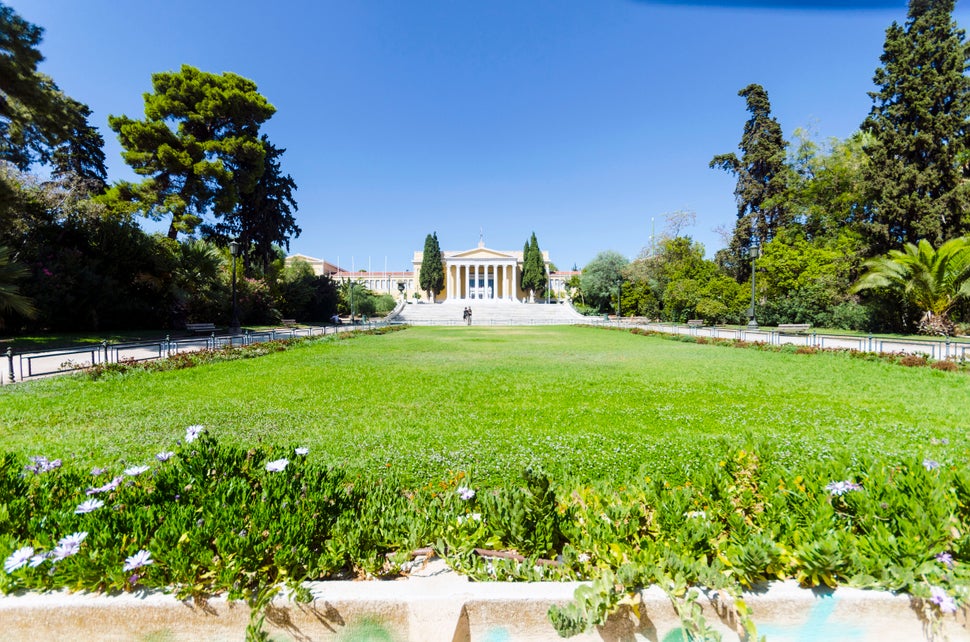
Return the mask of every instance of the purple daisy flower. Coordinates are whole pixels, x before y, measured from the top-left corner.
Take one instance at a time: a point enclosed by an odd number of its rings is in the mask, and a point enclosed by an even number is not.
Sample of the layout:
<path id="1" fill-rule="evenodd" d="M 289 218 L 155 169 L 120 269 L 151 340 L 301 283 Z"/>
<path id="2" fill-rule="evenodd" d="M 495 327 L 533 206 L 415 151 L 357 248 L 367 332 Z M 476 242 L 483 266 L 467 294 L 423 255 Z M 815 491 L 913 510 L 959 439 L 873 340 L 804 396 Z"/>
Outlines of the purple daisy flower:
<path id="1" fill-rule="evenodd" d="M 96 499 L 88 499 L 77 506 L 75 510 L 75 514 L 86 514 L 98 509 L 104 505 L 103 501 Z"/>
<path id="2" fill-rule="evenodd" d="M 825 488 L 829 491 L 830 495 L 835 496 L 841 496 L 849 492 L 862 490 L 862 486 L 851 481 L 845 480 L 847 481 L 834 481 L 827 484 Z"/>
<path id="3" fill-rule="evenodd" d="M 133 555 L 127 558 L 124 565 L 123 570 L 125 572 L 131 571 L 154 563 L 150 551 L 142 549 Z"/>
<path id="4" fill-rule="evenodd" d="M 4 567 L 5 572 L 9 574 L 22 567 L 28 563 L 34 554 L 34 549 L 28 545 L 15 551 L 5 560 Z"/>
<path id="5" fill-rule="evenodd" d="M 266 463 L 265 468 L 268 472 L 281 472 L 285 469 L 289 462 L 286 458 L 282 458 L 277 460 L 271 461 Z"/>
<path id="6" fill-rule="evenodd" d="M 185 442 L 190 443 L 194 441 L 204 430 L 204 425 L 193 425 L 188 427 L 187 427 L 185 435 Z"/>

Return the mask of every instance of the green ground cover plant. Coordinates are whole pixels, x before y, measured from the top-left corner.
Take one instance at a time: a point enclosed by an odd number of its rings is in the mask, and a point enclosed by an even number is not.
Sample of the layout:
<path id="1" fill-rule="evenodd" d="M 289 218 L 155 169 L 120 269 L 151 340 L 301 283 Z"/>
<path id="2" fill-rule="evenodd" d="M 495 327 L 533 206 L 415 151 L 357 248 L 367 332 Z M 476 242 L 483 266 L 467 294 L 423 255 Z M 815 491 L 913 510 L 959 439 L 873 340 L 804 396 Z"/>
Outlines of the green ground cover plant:
<path id="1" fill-rule="evenodd" d="M 772 579 L 792 578 L 809 587 L 847 585 L 909 592 L 932 623 L 966 605 L 970 538 L 966 374 L 852 358 L 842 354 L 736 349 L 591 328 L 462 328 L 428 328 L 301 341 L 255 359 L 213 360 L 188 369 L 132 370 L 33 382 L 0 389 L 0 415 L 5 453 L 0 459 L 0 591 L 69 589 L 128 591 L 155 588 L 198 599 L 220 592 L 252 606 L 251 638 L 260 638 L 262 606 L 285 587 L 296 600 L 308 598 L 303 581 L 406 573 L 413 551 L 428 547 L 458 570 L 480 580 L 587 580 L 571 604 L 550 610 L 552 624 L 564 636 L 591 629 L 648 585 L 662 586 L 676 606 L 688 639 L 714 639 L 698 603 L 715 595 L 732 609 L 748 639 L 757 639 L 755 617 L 743 602 L 742 591 Z M 507 559 L 482 555 L 481 550 L 505 551 Z"/>
<path id="2" fill-rule="evenodd" d="M 362 576 L 388 577 L 406 573 L 414 550 L 429 547 L 456 569 L 480 580 L 587 580 L 571 604 L 550 609 L 551 622 L 564 637 L 592 629 L 645 586 L 659 585 L 667 592 L 681 616 L 688 639 L 718 639 L 699 611 L 703 588 L 734 612 L 742 637 L 757 639 L 756 617 L 743 602 L 742 590 L 772 579 L 794 578 L 805 586 L 834 587 L 841 584 L 909 592 L 935 625 L 967 603 L 967 560 L 970 555 L 970 478 L 964 468 L 925 459 L 889 464 L 879 457 L 843 458 L 806 464 L 799 473 L 777 463 L 773 449 L 725 448 L 719 460 L 700 463 L 683 485 L 646 477 L 625 482 L 557 480 L 538 469 L 525 469 L 519 479 L 489 489 L 462 473 L 415 488 L 392 473 L 363 478 L 344 469 L 314 462 L 309 448 L 298 446 L 240 448 L 222 444 L 201 425 L 192 425 L 171 451 L 161 451 L 141 464 L 84 470 L 43 457 L 0 457 L 0 591 L 68 589 L 103 591 L 158 589 L 201 601 L 218 592 L 251 605 L 250 639 L 261 637 L 262 608 L 284 588 L 298 601 L 310 598 L 303 581 Z M 483 549 L 512 552 L 503 559 L 481 554 Z"/>

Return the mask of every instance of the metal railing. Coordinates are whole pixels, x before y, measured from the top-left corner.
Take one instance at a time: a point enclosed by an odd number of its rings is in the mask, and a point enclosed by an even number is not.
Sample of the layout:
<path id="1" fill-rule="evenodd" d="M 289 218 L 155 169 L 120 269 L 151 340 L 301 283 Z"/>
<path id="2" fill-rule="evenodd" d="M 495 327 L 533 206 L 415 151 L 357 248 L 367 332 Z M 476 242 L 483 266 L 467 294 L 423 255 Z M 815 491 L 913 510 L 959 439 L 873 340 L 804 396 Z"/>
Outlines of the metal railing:
<path id="1" fill-rule="evenodd" d="M 164 359 L 180 353 L 242 346 L 271 341 L 326 335 L 344 331 L 373 329 L 386 324 L 384 319 L 336 326 L 313 326 L 259 330 L 246 330 L 239 334 L 211 334 L 207 336 L 165 337 L 157 340 L 111 343 L 106 341 L 96 344 L 49 350 L 15 353 L 11 347 L 0 355 L 6 357 L 6 368 L 0 368 L 0 385 L 4 385 L 37 378 L 69 373 L 102 364 L 140 362 Z"/>
<path id="2" fill-rule="evenodd" d="M 826 349 L 839 349 L 888 354 L 906 354 L 921 355 L 937 360 L 951 359 L 966 360 L 970 354 L 970 343 L 945 339 L 887 338 L 874 336 L 823 334 L 817 332 L 791 333 L 771 329 L 759 330 L 713 326 L 689 326 L 683 324 L 618 320 L 614 318 L 606 320 L 590 317 L 591 324 L 630 328 L 637 327 L 666 333 L 764 343 L 777 346 L 794 345 Z"/>

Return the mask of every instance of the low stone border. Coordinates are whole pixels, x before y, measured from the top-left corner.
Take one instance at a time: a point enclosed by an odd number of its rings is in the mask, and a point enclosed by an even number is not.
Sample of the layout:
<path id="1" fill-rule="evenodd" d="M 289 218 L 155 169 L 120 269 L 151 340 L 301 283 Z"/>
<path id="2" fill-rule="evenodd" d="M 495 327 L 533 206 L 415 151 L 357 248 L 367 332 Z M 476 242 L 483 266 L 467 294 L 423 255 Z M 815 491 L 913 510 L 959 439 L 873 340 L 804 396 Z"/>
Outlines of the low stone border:
<path id="1" fill-rule="evenodd" d="M 441 561 L 433 561 L 402 581 L 320 582 L 308 584 L 314 600 L 304 605 L 280 597 L 267 609 L 264 628 L 274 640 L 382 640 L 426 642 L 491 642 L 559 640 L 546 615 L 550 605 L 569 603 L 579 582 L 539 583 L 473 582 L 450 571 Z M 223 597 L 196 604 L 154 591 L 113 596 L 59 592 L 46 594 L 33 593 L 0 597 L 0 635 L 7 641 L 122 641 L 141 640 L 154 642 L 244 640 L 250 609 L 242 602 L 228 603 Z M 966 610 L 947 617 L 936 631 L 924 617 L 920 600 L 904 595 L 844 588 L 826 592 L 801 589 L 793 582 L 773 583 L 767 591 L 745 594 L 745 601 L 753 612 L 759 635 L 771 642 L 901 642 L 949 640 L 955 642 L 970 640 L 970 625 Z M 670 602 L 662 590 L 653 587 L 641 593 L 638 606 L 625 606 L 598 630 L 571 639 L 578 641 L 648 640 L 652 642 L 680 642 L 686 639 Z M 739 640 L 729 607 L 712 594 L 701 599 L 707 621 L 728 641 Z"/>

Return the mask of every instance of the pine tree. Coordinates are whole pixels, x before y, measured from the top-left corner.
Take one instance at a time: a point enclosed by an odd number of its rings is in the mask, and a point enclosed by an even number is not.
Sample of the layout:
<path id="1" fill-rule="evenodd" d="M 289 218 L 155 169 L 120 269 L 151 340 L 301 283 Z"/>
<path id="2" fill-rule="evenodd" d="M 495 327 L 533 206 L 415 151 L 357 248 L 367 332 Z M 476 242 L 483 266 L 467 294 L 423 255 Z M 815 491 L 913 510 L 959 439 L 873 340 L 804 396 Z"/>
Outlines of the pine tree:
<path id="1" fill-rule="evenodd" d="M 861 128 L 872 134 L 874 140 L 867 148 L 869 163 L 866 173 L 869 206 L 864 218 L 862 228 L 870 245 L 870 255 L 877 255 L 924 238 L 935 246 L 967 232 L 970 222 L 964 214 L 970 200 L 967 183 L 967 124 L 970 117 L 970 81 L 965 74 L 970 58 L 963 32 L 952 19 L 954 0 L 911 0 L 905 27 L 894 22 L 887 30 L 881 67 L 876 70 L 874 82 L 879 90 L 869 93 L 875 104 Z"/>
<path id="2" fill-rule="evenodd" d="M 419 286 L 427 292 L 428 298 L 431 302 L 435 301 L 435 293 L 441 290 L 444 284 L 444 271 L 439 243 L 435 233 L 427 235 L 423 252 L 422 263 L 419 276 Z"/>
<path id="3" fill-rule="evenodd" d="M 752 243 L 761 244 L 770 241 L 780 228 L 789 223 L 789 215 L 780 197 L 784 193 L 787 170 L 785 163 L 785 150 L 786 146 L 779 123 L 771 114 L 770 102 L 766 91 L 761 85 L 751 84 L 739 91 L 739 96 L 745 98 L 750 118 L 745 124 L 739 148 L 743 153 L 740 159 L 733 153 L 717 155 L 709 163 L 710 168 L 720 168 L 737 176 L 735 191 L 738 218 L 729 248 L 718 254 L 722 264 L 737 280 L 745 280 L 747 273 L 746 253 Z"/>
<path id="4" fill-rule="evenodd" d="M 530 299 L 541 298 L 544 294 L 547 281 L 544 258 L 538 244 L 534 231 L 530 239 L 524 244 L 523 256 L 522 289 L 530 292 Z"/>
<path id="5" fill-rule="evenodd" d="M 155 73 L 152 77 L 153 93 L 145 93 L 145 120 L 138 120 L 123 116 L 109 116 L 109 125 L 117 134 L 124 150 L 122 156 L 136 174 L 146 177 L 140 184 L 121 183 L 113 189 L 122 199 L 132 201 L 148 216 L 156 220 L 171 216 L 168 238 L 176 239 L 179 232 L 193 234 L 207 213 L 219 218 L 233 211 L 240 201 L 240 195 L 253 190 L 264 169 L 266 149 L 258 137 L 259 126 L 273 115 L 275 108 L 259 93 L 254 82 L 232 73 L 212 74 L 184 64 L 178 72 Z"/>
<path id="6" fill-rule="evenodd" d="M 258 265 L 265 273 L 277 253 L 277 246 L 289 249 L 289 239 L 300 235 L 301 229 L 296 223 L 294 212 L 299 208 L 293 194 L 297 187 L 292 177 L 282 172 L 280 159 L 286 150 L 275 147 L 265 134 L 260 138 L 265 150 L 263 173 L 250 190 L 240 189 L 240 202 L 232 212 L 226 214 L 220 222 L 212 226 L 203 226 L 204 236 L 224 247 L 235 237 L 247 250 L 243 256 L 245 266 Z"/>

